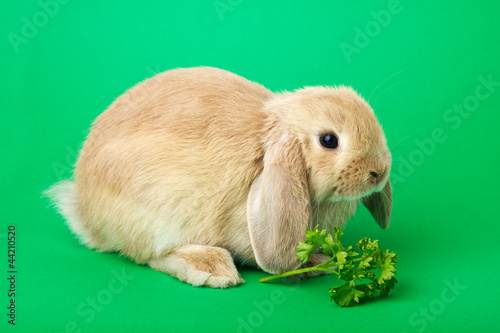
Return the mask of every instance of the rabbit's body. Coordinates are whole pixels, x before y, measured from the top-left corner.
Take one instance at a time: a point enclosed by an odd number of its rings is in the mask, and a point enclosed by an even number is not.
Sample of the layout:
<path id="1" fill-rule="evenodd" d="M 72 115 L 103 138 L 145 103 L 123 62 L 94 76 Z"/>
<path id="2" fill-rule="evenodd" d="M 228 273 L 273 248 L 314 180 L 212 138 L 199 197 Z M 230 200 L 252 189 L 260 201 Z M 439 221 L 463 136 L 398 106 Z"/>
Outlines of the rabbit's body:
<path id="1" fill-rule="evenodd" d="M 140 262 L 145 263 L 173 247 L 190 243 L 208 244 L 225 248 L 242 261 L 252 263 L 252 252 L 246 222 L 246 201 L 250 184 L 262 169 L 263 148 L 260 139 L 265 116 L 261 110 L 263 100 L 272 95 L 267 89 L 237 76 L 221 76 L 219 70 L 179 70 L 166 72 L 152 80 L 147 80 L 129 91 L 134 97 L 134 90 L 143 95 L 138 101 L 126 99 L 125 94 L 97 119 L 83 148 L 77 164 L 75 175 L 80 201 L 80 211 L 86 212 L 81 222 L 90 233 L 90 239 L 97 249 L 118 250 Z M 185 119 L 199 119 L 195 125 Z M 194 95 L 198 98 L 187 98 Z"/>
<path id="2" fill-rule="evenodd" d="M 84 244 L 99 251 L 117 251 L 137 261 L 196 285 L 208 285 L 214 287 L 227 287 L 241 282 L 231 258 L 248 265 L 260 266 L 269 271 L 275 271 L 296 266 L 296 258 L 284 260 L 283 269 L 270 264 L 268 270 L 261 262 L 267 260 L 255 251 L 261 236 L 252 236 L 250 224 L 255 223 L 251 214 L 260 199 L 260 195 L 250 202 L 249 195 L 252 185 L 263 172 L 270 133 L 281 121 L 268 105 L 276 95 L 262 86 L 225 71 L 212 68 L 194 68 L 168 71 L 135 86 L 115 101 L 95 122 L 77 160 L 74 182 L 64 182 L 54 186 L 50 191 L 71 228 Z M 360 199 L 333 202 L 320 200 L 312 188 L 305 192 L 308 202 L 303 204 L 304 222 L 300 225 L 342 226 L 355 211 Z M 286 241 L 288 253 L 296 244 L 294 238 Z M 273 234 L 277 230 L 267 230 L 265 234 Z M 265 199 L 263 205 L 274 199 Z"/>

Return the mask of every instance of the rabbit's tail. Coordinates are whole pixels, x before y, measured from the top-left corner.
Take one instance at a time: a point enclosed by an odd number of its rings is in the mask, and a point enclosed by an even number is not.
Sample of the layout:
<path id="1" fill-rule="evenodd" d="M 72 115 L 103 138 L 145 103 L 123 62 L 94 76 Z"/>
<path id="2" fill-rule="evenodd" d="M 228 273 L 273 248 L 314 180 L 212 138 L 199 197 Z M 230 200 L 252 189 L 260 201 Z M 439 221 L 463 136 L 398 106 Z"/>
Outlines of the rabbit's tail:
<path id="1" fill-rule="evenodd" d="M 80 217 L 79 208 L 79 197 L 77 187 L 74 182 L 65 180 L 57 183 L 52 186 L 44 192 L 44 196 L 50 198 L 52 202 L 59 212 L 65 219 L 71 231 L 77 236 L 81 243 L 90 248 L 95 248 L 96 246 L 92 241 L 89 231 L 84 226 Z"/>

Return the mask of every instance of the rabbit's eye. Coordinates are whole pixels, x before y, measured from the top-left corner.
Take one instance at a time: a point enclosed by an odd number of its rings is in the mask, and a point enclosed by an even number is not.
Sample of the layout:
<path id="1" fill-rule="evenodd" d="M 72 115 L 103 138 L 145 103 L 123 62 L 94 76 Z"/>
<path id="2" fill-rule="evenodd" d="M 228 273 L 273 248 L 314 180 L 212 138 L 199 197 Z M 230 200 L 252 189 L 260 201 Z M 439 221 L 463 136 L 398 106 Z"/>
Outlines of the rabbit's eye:
<path id="1" fill-rule="evenodd" d="M 320 142 L 323 147 L 331 149 L 334 149 L 338 147 L 338 140 L 334 133 L 329 133 L 321 136 L 320 137 Z"/>

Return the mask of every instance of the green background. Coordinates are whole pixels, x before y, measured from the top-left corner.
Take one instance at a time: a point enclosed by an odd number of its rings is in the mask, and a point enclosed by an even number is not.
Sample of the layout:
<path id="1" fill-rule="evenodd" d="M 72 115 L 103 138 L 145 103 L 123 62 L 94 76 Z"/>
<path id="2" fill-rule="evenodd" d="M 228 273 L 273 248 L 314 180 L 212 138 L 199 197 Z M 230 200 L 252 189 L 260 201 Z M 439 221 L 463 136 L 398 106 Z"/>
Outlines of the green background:
<path id="1" fill-rule="evenodd" d="M 500 82 L 500 30 L 498 16 L 500 5 L 493 1 L 401 1 L 395 12 L 391 1 L 254 1 L 246 0 L 196 1 L 70 1 L 57 7 L 27 0 L 3 3 L 0 13 L 1 184 L 0 275 L 1 331 L 36 332 L 153 332 L 267 332 L 271 331 L 312 332 L 324 330 L 340 332 L 473 332 L 498 328 L 496 314 L 498 295 L 500 215 L 498 211 L 499 169 L 498 137 L 500 86 L 483 84 L 481 79 Z M 394 203 L 391 227 L 381 232 L 363 207 L 345 228 L 345 244 L 353 244 L 364 236 L 380 239 L 381 247 L 394 250 L 400 258 L 397 277 L 400 282 L 387 299 L 376 298 L 357 307 L 341 308 L 329 302 L 328 288 L 336 284 L 334 277 L 323 277 L 294 283 L 287 279 L 263 285 L 257 280 L 267 274 L 250 268 L 240 270 L 247 284 L 228 290 L 195 288 L 113 254 L 96 253 L 80 246 L 40 192 L 52 183 L 71 176 L 71 167 L 90 124 L 115 98 L 137 82 L 165 69 L 205 65 L 223 68 L 260 83 L 274 91 L 291 90 L 307 85 L 350 84 L 369 100 L 385 130 L 394 158 L 393 171 Z M 7 325 L 7 263 L 6 236 L 8 224 L 17 227 L 17 326 Z M 130 279 L 118 284 L 114 274 L 125 274 Z M 447 284 L 461 285 L 454 294 Z M 98 297 L 96 310 L 87 303 Z M 383 13 L 393 9 L 390 19 Z"/>

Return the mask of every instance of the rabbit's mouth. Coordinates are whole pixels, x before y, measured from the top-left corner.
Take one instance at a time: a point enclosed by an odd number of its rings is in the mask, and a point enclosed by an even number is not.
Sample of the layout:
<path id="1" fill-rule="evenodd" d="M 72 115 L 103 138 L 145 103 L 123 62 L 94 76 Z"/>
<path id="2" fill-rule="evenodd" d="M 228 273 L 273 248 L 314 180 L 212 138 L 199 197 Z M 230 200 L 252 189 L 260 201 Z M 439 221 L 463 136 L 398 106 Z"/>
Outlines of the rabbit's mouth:
<path id="1" fill-rule="evenodd" d="M 387 182 L 387 179 L 385 179 L 381 182 L 376 184 L 365 184 L 362 189 L 357 190 L 353 191 L 348 189 L 342 189 L 341 187 L 335 186 L 329 191 L 326 192 L 322 197 L 320 201 L 331 202 L 343 202 L 358 201 L 376 192 L 379 192 L 383 190 Z"/>
<path id="2" fill-rule="evenodd" d="M 323 202 L 333 203 L 338 202 L 344 202 L 357 201 L 370 194 L 375 191 L 373 189 L 367 193 L 366 191 L 358 194 L 347 194 L 340 188 L 338 186 L 334 186 L 329 190 L 324 193 L 318 201 Z"/>

